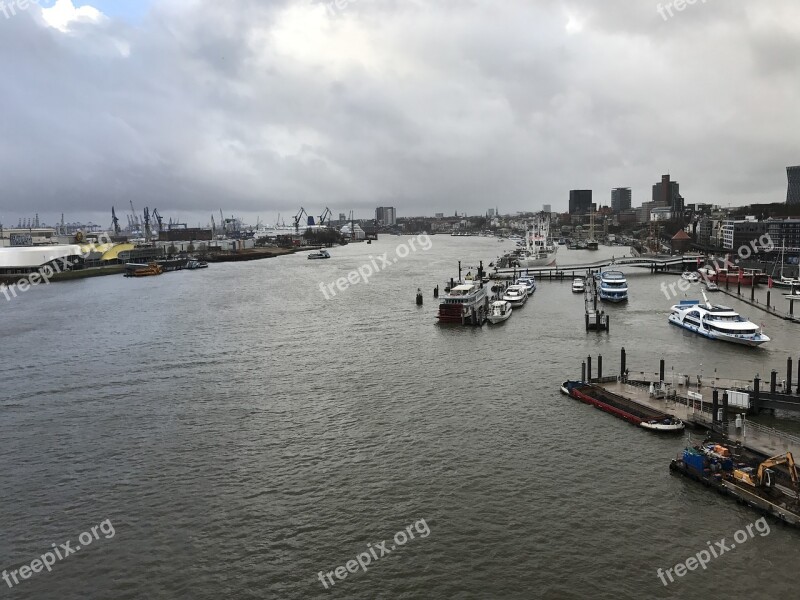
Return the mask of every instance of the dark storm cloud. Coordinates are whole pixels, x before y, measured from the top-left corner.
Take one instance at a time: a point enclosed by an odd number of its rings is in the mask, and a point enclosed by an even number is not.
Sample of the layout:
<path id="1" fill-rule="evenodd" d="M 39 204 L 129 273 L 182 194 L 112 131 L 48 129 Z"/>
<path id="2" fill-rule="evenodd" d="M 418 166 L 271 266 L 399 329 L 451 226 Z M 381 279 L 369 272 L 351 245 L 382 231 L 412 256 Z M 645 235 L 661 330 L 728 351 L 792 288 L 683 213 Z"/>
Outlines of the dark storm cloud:
<path id="1" fill-rule="evenodd" d="M 67 32 L 48 26 L 35 7 L 11 19 L 0 18 L 0 48 L 3 52 L 3 109 L 0 124 L 0 175 L 4 184 L 0 215 L 8 223 L 36 212 L 51 221 L 65 211 L 68 220 L 91 218 L 106 225 L 111 204 L 158 207 L 163 215 L 196 222 L 219 210 L 270 220 L 303 207 L 316 214 L 324 207 L 367 216 L 376 205 L 394 204 L 401 215 L 482 211 L 497 204 L 504 211 L 540 209 L 543 202 L 564 209 L 570 188 L 594 188 L 596 200 L 606 203 L 612 186 L 632 186 L 635 205 L 649 199 L 651 185 L 669 170 L 689 202 L 741 203 L 785 199 L 785 165 L 800 163 L 800 153 L 790 133 L 798 129 L 798 38 L 791 29 L 800 12 L 790 0 L 761 5 L 700 0 L 664 21 L 654 3 L 574 1 L 555 2 L 490 1 L 388 2 L 365 0 L 334 3 L 159 0 L 140 23 L 111 19 L 71 23 Z"/>

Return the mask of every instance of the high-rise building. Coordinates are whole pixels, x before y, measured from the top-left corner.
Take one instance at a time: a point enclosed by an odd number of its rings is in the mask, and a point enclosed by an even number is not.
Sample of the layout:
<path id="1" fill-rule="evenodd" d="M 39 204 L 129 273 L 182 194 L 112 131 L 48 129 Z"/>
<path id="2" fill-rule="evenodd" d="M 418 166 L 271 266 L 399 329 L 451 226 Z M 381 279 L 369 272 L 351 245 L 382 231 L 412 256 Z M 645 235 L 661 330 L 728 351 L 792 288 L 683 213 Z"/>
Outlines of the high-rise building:
<path id="1" fill-rule="evenodd" d="M 788 185 L 787 192 L 787 204 L 800 204 L 800 166 L 789 166 L 787 170 Z"/>
<path id="2" fill-rule="evenodd" d="M 396 225 L 396 213 L 394 207 L 377 207 L 376 210 L 376 220 L 380 225 L 387 226 L 392 226 Z"/>
<path id="3" fill-rule="evenodd" d="M 652 190 L 652 200 L 657 207 L 668 207 L 672 209 L 673 217 L 678 218 L 683 214 L 684 206 L 684 200 L 679 191 L 679 186 L 678 182 L 670 180 L 670 174 L 662 175 L 661 182 L 654 184 Z"/>
<path id="4" fill-rule="evenodd" d="M 571 190 L 569 197 L 569 214 L 586 214 L 590 212 L 592 204 L 592 190 Z"/>
<path id="5" fill-rule="evenodd" d="M 611 193 L 611 205 L 612 213 L 617 214 L 623 211 L 630 209 L 632 204 L 632 197 L 631 188 L 614 188 Z"/>

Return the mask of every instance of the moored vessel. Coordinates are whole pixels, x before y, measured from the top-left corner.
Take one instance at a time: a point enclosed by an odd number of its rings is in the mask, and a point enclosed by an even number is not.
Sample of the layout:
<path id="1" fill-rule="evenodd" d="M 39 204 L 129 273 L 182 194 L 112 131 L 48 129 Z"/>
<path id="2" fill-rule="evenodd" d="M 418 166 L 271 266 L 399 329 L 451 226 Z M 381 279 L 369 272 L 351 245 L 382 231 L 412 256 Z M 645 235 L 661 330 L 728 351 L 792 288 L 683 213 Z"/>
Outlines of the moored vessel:
<path id="1" fill-rule="evenodd" d="M 438 315 L 438 321 L 445 323 L 455 323 L 479 325 L 483 324 L 486 318 L 488 299 L 486 290 L 479 281 L 470 281 L 453 286 L 440 300 Z"/>
<path id="2" fill-rule="evenodd" d="M 490 323 L 495 324 L 506 321 L 511 316 L 513 309 L 509 301 L 499 300 L 493 302 L 490 306 L 488 317 L 487 317 Z"/>
<path id="3" fill-rule="evenodd" d="M 306 256 L 309 259 L 328 259 L 332 257 L 327 250 L 322 249 L 317 252 L 313 252 Z"/>
<path id="4" fill-rule="evenodd" d="M 527 302 L 528 296 L 526 285 L 510 285 L 505 291 L 503 295 L 502 300 L 509 302 L 511 306 L 517 308 L 522 306 Z"/>
<path id="5" fill-rule="evenodd" d="M 705 304 L 701 304 L 698 300 L 684 300 L 672 307 L 672 311 L 668 318 L 669 322 L 673 324 L 713 340 L 720 340 L 750 346 L 758 346 L 770 341 L 769 337 L 763 334 L 761 328 L 736 312 L 731 308 L 719 305 L 712 305 L 702 291 Z"/>
<path id="6" fill-rule="evenodd" d="M 580 277 L 573 278 L 572 287 L 572 293 L 584 293 L 585 289 L 585 284 L 584 279 Z"/>
<path id="7" fill-rule="evenodd" d="M 601 300 L 614 303 L 624 302 L 628 300 L 628 288 L 627 281 L 624 275 L 621 271 L 606 271 L 600 274 L 600 282 L 598 288 L 598 295 Z"/>

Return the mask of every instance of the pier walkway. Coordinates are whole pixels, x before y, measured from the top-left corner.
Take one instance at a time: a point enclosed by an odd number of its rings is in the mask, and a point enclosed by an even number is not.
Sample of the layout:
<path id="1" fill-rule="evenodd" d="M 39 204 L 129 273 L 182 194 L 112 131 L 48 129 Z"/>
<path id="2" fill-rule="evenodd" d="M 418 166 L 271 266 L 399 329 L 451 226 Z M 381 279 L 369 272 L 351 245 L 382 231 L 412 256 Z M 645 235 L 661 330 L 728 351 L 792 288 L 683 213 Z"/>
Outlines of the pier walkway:
<path id="1" fill-rule="evenodd" d="M 703 400 L 694 400 L 678 395 L 662 398 L 651 397 L 648 386 L 638 384 L 613 381 L 595 384 L 610 392 L 629 398 L 645 406 L 673 415 L 687 423 L 708 428 L 712 427 L 712 388 L 706 385 L 697 390 L 697 385 L 690 386 L 689 390 L 702 395 Z M 772 429 L 745 419 L 741 428 L 736 428 L 731 421 L 726 427 L 726 434 L 731 441 L 740 442 L 744 446 L 768 456 L 775 456 L 790 452 L 796 456 L 800 456 L 800 438 L 787 433 Z M 717 389 L 734 389 L 744 383 L 740 381 L 717 379 Z"/>
<path id="2" fill-rule="evenodd" d="M 697 268 L 698 261 L 704 259 L 703 255 L 697 254 L 675 256 L 662 255 L 656 256 L 631 256 L 625 255 L 583 264 L 563 265 L 556 265 L 537 267 L 496 268 L 489 276 L 495 278 L 511 277 L 524 273 L 552 279 L 579 276 L 590 270 L 597 270 L 609 266 L 621 267 L 625 266 L 630 267 L 648 268 L 653 272 L 665 271 L 672 267 L 680 266 L 681 271 L 691 267 Z"/>

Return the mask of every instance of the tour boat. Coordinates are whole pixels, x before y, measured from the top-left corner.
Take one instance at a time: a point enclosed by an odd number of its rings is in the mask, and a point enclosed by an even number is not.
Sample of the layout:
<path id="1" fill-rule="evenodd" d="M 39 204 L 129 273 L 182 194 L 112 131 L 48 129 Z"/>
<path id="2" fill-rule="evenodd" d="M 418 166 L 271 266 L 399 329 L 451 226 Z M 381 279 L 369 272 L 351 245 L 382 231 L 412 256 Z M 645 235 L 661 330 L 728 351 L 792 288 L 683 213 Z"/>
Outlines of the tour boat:
<path id="1" fill-rule="evenodd" d="M 624 274 L 619 271 L 605 271 L 600 276 L 600 282 L 598 291 L 598 295 L 601 300 L 617 303 L 627 301 L 628 299 L 628 286 Z"/>
<path id="2" fill-rule="evenodd" d="M 315 252 L 310 253 L 307 257 L 309 259 L 328 259 L 332 257 L 330 255 L 326 250 L 322 249 L 321 251 Z"/>
<path id="3" fill-rule="evenodd" d="M 507 320 L 511 316 L 513 309 L 510 302 L 502 300 L 492 302 L 488 316 L 488 320 L 493 324 L 499 323 Z"/>
<path id="4" fill-rule="evenodd" d="M 534 276 L 519 277 L 514 284 L 518 285 L 522 285 L 526 287 L 529 296 L 533 294 L 536 290 L 537 286 Z"/>
<path id="5" fill-rule="evenodd" d="M 572 293 L 584 293 L 585 289 L 585 283 L 583 278 L 577 277 L 573 279 L 572 286 Z"/>
<path id="6" fill-rule="evenodd" d="M 693 332 L 713 340 L 720 340 L 750 346 L 757 346 L 770 341 L 769 337 L 763 334 L 759 327 L 730 308 L 723 306 L 710 304 L 703 290 L 704 305 L 696 300 L 684 300 L 672 307 L 672 311 L 668 318 L 669 322 Z"/>
<path id="7" fill-rule="evenodd" d="M 479 281 L 470 281 L 456 285 L 440 298 L 438 320 L 442 322 L 480 325 L 485 321 L 488 299 L 486 290 Z"/>
<path id="8" fill-rule="evenodd" d="M 511 306 L 516 308 L 524 305 L 528 298 L 527 288 L 523 285 L 511 285 L 506 290 L 501 300 L 509 302 Z"/>

